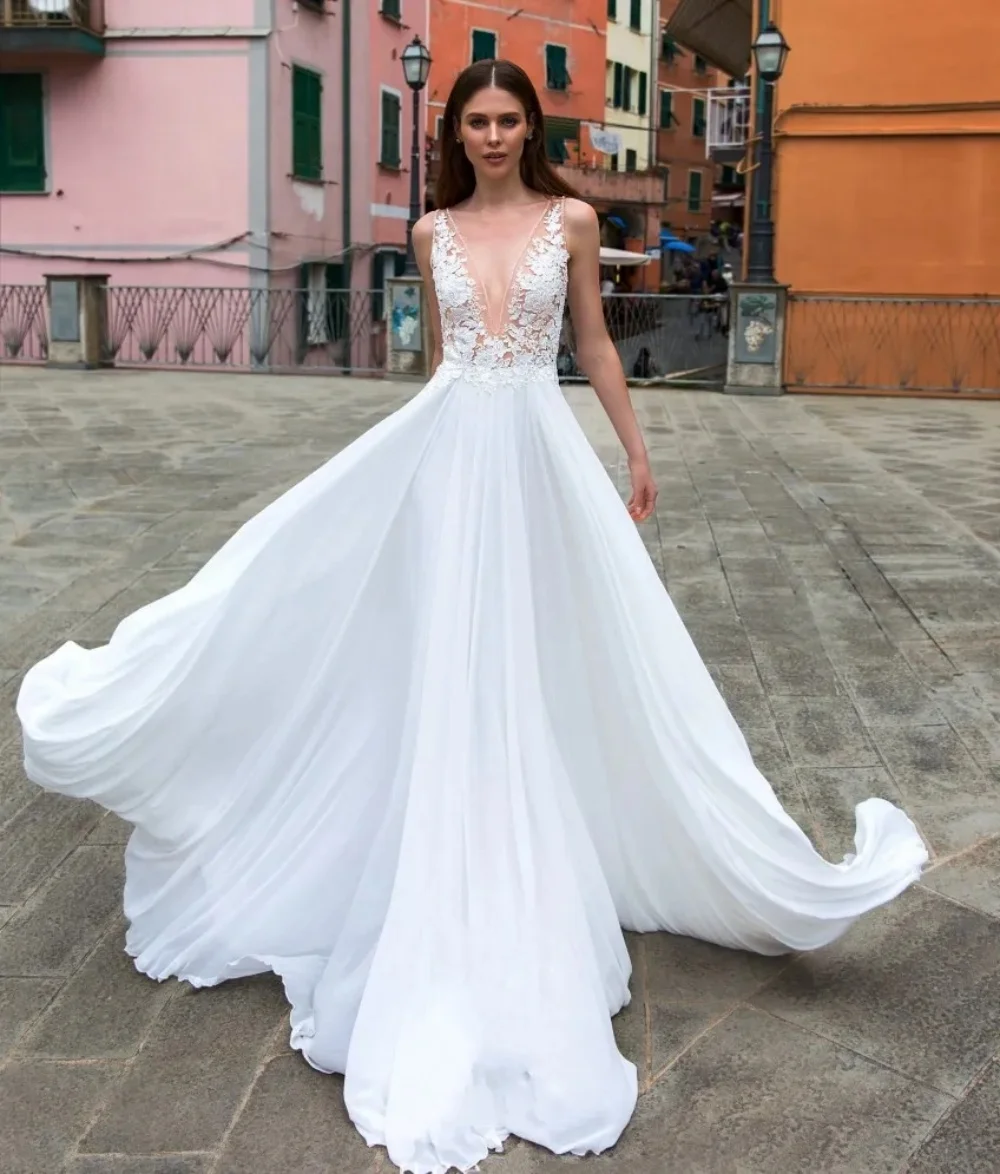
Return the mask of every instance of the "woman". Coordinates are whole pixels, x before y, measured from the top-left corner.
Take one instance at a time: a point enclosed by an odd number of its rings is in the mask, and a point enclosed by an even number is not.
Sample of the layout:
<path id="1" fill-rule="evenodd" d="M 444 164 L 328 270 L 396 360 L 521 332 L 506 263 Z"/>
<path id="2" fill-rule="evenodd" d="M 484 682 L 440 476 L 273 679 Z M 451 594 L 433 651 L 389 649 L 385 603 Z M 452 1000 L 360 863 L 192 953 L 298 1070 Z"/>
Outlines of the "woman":
<path id="1" fill-rule="evenodd" d="M 479 62 L 461 74 L 446 106 L 439 208 L 414 233 L 434 320 L 434 377 L 413 400 L 247 523 L 183 589 L 125 619 L 106 648 L 87 651 L 68 643 L 28 673 L 19 698 L 29 776 L 49 789 L 98 800 L 136 825 L 127 852 L 128 948 L 142 972 L 204 985 L 271 969 L 282 977 L 292 1010 L 292 1044 L 319 1070 L 346 1072 L 345 1099 L 355 1125 L 405 1172 L 467 1171 L 512 1133 L 562 1152 L 602 1151 L 615 1143 L 636 1104 L 636 1071 L 616 1050 L 610 1019 L 627 1001 L 630 965 L 620 928 L 669 931 L 768 954 L 819 947 L 917 878 L 927 853 L 905 814 L 876 798 L 858 807 L 857 854 L 834 866 L 820 858 L 765 782 L 651 565 L 633 523 L 650 518 L 657 497 L 654 477 L 600 306 L 598 221 L 545 162 L 541 106 L 524 72 L 508 62 Z M 626 451 L 632 488 L 627 512 L 560 393 L 555 367 L 567 291 L 584 367 Z"/>

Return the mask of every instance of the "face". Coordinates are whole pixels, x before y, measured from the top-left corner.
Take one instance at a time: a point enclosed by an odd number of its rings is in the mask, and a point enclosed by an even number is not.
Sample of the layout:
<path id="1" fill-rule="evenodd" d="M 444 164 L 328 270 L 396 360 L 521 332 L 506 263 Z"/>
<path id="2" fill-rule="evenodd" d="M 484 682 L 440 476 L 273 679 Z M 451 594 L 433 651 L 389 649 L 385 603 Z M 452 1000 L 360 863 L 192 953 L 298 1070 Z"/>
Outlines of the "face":
<path id="1" fill-rule="evenodd" d="M 491 87 L 482 89 L 472 96 L 462 112 L 457 132 L 468 158 L 476 172 L 494 179 L 502 178 L 518 168 L 526 139 L 532 131 L 525 111 L 519 100 L 507 91 Z"/>

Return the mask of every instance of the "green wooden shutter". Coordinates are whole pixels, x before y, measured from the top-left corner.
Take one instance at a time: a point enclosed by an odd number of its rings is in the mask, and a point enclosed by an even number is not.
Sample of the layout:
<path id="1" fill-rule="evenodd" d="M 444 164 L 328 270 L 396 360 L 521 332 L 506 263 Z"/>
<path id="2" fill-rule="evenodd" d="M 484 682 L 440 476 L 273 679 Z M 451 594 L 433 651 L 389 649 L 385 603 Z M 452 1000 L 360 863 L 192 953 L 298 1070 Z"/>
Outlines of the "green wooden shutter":
<path id="1" fill-rule="evenodd" d="M 545 119 L 545 142 L 546 154 L 550 161 L 557 163 L 566 163 L 569 159 L 569 151 L 566 146 L 567 142 L 579 143 L 580 134 L 580 121 L 573 119 L 550 117 Z"/>
<path id="2" fill-rule="evenodd" d="M 666 129 L 671 129 L 673 125 L 673 92 L 669 90 L 660 90 L 660 112 L 659 123 L 661 128 Z"/>
<path id="3" fill-rule="evenodd" d="M 692 124 L 692 133 L 694 137 L 700 138 L 705 136 L 706 130 L 706 104 L 704 99 L 695 97 L 693 101 Z"/>
<path id="4" fill-rule="evenodd" d="M 624 110 L 632 111 L 633 80 L 635 72 L 631 67 L 625 66 L 623 70 L 623 93 L 622 106 Z"/>
<path id="5" fill-rule="evenodd" d="M 320 75 L 310 70 L 294 65 L 292 72 L 293 104 L 293 121 L 292 172 L 297 179 L 320 180 L 323 173 L 322 135 L 322 79 Z"/>
<path id="6" fill-rule="evenodd" d="M 642 22 L 642 0 L 631 0 L 630 11 L 630 27 L 634 30 L 641 30 Z"/>
<path id="7" fill-rule="evenodd" d="M 401 19 L 401 5 L 400 0 L 381 0 L 381 6 L 380 10 L 382 14 L 392 19 L 397 20 Z"/>
<path id="8" fill-rule="evenodd" d="M 608 0 L 607 5 L 607 17 L 612 20 L 617 20 L 617 0 Z"/>
<path id="9" fill-rule="evenodd" d="M 35 73 L 12 73 L 0 75 L 0 191 L 13 192 L 42 192 L 46 190 L 45 132 L 42 75 Z"/>
<path id="10" fill-rule="evenodd" d="M 564 91 L 568 88 L 569 80 L 567 65 L 567 50 L 564 46 L 549 44 L 545 46 L 546 64 L 546 84 L 549 89 L 560 91 Z"/>
<path id="11" fill-rule="evenodd" d="M 398 95 L 383 90 L 381 106 L 382 120 L 380 162 L 386 167 L 397 168 L 401 167 L 401 100 Z"/>
<path id="12" fill-rule="evenodd" d="M 626 172 L 633 172 L 637 170 L 637 152 L 633 149 L 626 149 L 625 168 Z"/>
<path id="13" fill-rule="evenodd" d="M 638 108 L 638 115 L 645 116 L 647 112 L 647 74 L 644 72 L 639 72 Z"/>
<path id="14" fill-rule="evenodd" d="M 497 34 L 491 31 L 475 29 L 472 33 L 472 62 L 495 59 L 497 54 Z"/>
<path id="15" fill-rule="evenodd" d="M 623 106 L 624 84 L 624 66 L 616 61 L 613 65 L 613 99 L 612 104 L 614 108 L 619 109 Z"/>
<path id="16" fill-rule="evenodd" d="M 692 171 L 689 175 L 688 208 L 689 212 L 697 212 L 701 211 L 702 199 L 702 173 L 699 171 Z"/>

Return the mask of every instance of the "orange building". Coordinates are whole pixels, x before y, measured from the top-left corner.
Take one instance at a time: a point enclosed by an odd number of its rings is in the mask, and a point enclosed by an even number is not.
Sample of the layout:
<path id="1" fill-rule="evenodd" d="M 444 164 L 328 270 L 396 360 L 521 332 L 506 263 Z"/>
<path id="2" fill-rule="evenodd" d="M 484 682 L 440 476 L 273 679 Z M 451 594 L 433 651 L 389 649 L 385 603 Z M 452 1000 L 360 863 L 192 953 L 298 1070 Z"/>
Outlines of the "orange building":
<path id="1" fill-rule="evenodd" d="M 653 113 L 656 129 L 656 160 L 664 176 L 665 205 L 661 225 L 684 239 L 694 239 L 708 231 L 713 217 L 712 199 L 717 165 L 707 155 L 708 91 L 718 85 L 718 71 L 701 55 L 686 50 L 667 32 L 667 21 L 679 0 L 660 0 L 661 27 L 658 48 L 658 87 Z"/>
<path id="2" fill-rule="evenodd" d="M 461 70 L 476 60 L 493 57 L 511 59 L 527 71 L 540 96 L 547 125 L 547 148 L 550 158 L 573 164 L 595 162 L 584 123 L 602 124 L 604 117 L 605 32 L 607 21 L 607 0 L 529 0 L 510 6 L 476 0 L 430 0 L 430 44 L 433 60 L 427 91 L 427 134 L 432 143 L 439 141 L 441 120 L 449 91 Z"/>
<path id="3" fill-rule="evenodd" d="M 671 36 L 737 77 L 750 66 L 753 31 L 769 20 L 778 24 L 792 50 L 775 94 L 773 207 L 776 279 L 790 289 L 784 377 L 789 388 L 948 392 L 1000 391 L 1000 17 L 997 0 L 965 0 L 944 8 L 935 0 L 708 0 L 682 0 L 669 24 Z"/>

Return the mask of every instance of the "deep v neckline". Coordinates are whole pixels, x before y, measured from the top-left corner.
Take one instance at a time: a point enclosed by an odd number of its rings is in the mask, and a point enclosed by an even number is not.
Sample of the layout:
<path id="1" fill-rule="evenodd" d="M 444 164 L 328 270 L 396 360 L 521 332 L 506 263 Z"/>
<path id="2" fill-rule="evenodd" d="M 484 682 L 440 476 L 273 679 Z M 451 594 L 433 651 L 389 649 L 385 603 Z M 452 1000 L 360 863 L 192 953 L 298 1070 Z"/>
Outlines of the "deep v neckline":
<path id="1" fill-rule="evenodd" d="M 493 338 L 502 337 L 510 320 L 511 301 L 516 281 L 522 271 L 529 252 L 538 238 L 543 227 L 555 204 L 555 199 L 548 199 L 540 215 L 534 223 L 512 269 L 502 299 L 499 327 L 495 330 L 490 320 L 490 303 L 486 285 L 474 261 L 468 245 L 450 209 L 445 209 L 445 216 L 454 240 L 463 259 L 466 274 L 474 289 L 480 312 L 481 323 L 484 333 Z"/>

